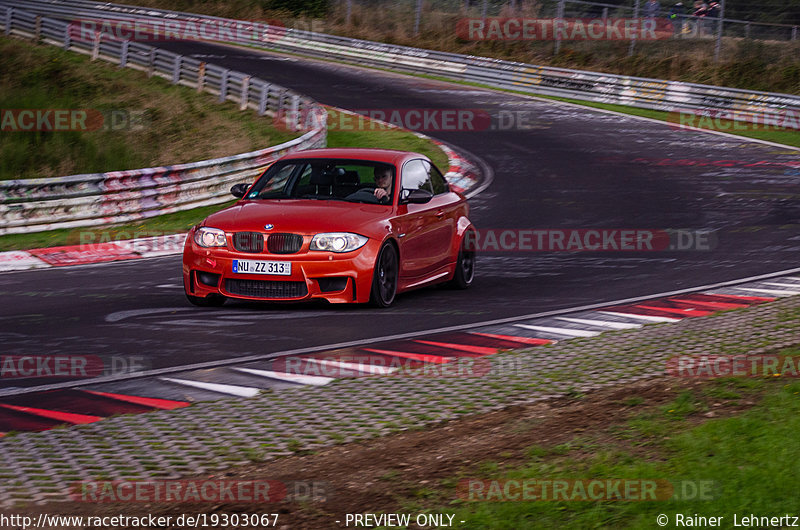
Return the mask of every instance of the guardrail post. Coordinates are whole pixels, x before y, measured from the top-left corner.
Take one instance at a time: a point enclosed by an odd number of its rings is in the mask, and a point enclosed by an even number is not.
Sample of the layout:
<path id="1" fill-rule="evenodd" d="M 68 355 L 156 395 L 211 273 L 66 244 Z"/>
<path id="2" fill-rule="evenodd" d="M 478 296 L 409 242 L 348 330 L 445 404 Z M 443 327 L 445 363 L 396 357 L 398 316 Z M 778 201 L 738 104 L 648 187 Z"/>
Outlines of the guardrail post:
<path id="1" fill-rule="evenodd" d="M 288 117 L 291 119 L 290 130 L 297 131 L 299 128 L 300 115 L 299 110 L 300 97 L 297 95 L 293 95 L 291 98 L 290 109 Z"/>
<path id="2" fill-rule="evenodd" d="M 751 30 L 751 23 L 749 22 L 747 22 L 745 26 L 745 38 L 749 39 L 750 38 Z"/>
<path id="3" fill-rule="evenodd" d="M 174 60 L 173 64 L 172 79 L 172 84 L 178 84 L 180 77 L 180 72 L 182 61 L 182 55 L 177 55 Z"/>
<path id="4" fill-rule="evenodd" d="M 100 31 L 96 31 L 93 45 L 93 49 L 91 59 L 92 61 L 97 60 L 99 56 L 100 44 L 102 38 L 102 34 Z"/>
<path id="5" fill-rule="evenodd" d="M 792 30 L 792 34 L 791 39 L 793 41 L 797 40 L 798 32 L 798 26 L 793 26 Z"/>
<path id="6" fill-rule="evenodd" d="M 608 7 L 604 7 L 602 13 L 602 19 L 604 20 L 608 19 L 608 11 L 609 13 Z"/>
<path id="7" fill-rule="evenodd" d="M 124 40 L 121 46 L 121 50 L 119 68 L 125 68 L 127 65 L 128 56 L 130 40 Z"/>
<path id="8" fill-rule="evenodd" d="M 259 99 L 259 103 L 258 114 L 262 116 L 266 113 L 270 87 L 272 86 L 269 84 L 263 84 L 262 87 Z"/>
<path id="9" fill-rule="evenodd" d="M 9 6 L 6 10 L 5 17 L 5 35 L 10 35 L 13 15 L 13 8 Z"/>
<path id="10" fill-rule="evenodd" d="M 345 22 L 347 26 L 349 26 L 351 22 L 352 0 L 346 0 L 346 11 Z"/>
<path id="11" fill-rule="evenodd" d="M 201 62 L 198 67 L 197 90 L 197 92 L 201 92 L 204 90 L 205 82 L 205 78 L 206 64 L 205 62 Z"/>
<path id="12" fill-rule="evenodd" d="M 226 69 L 222 72 L 220 84 L 219 102 L 221 103 L 225 101 L 227 97 L 228 82 L 229 76 L 229 71 L 230 70 Z"/>
<path id="13" fill-rule="evenodd" d="M 155 57 L 156 49 L 151 46 L 148 55 L 148 60 L 147 73 L 148 79 L 154 75 L 155 67 Z"/>
<path id="14" fill-rule="evenodd" d="M 245 76 L 242 81 L 242 84 L 240 100 L 240 110 L 246 110 L 248 104 L 249 94 L 249 87 L 251 76 Z"/>
<path id="15" fill-rule="evenodd" d="M 34 39 L 37 43 L 40 40 L 41 36 L 41 23 L 42 19 L 41 15 L 37 15 L 35 21 Z"/>
<path id="16" fill-rule="evenodd" d="M 68 51 L 71 45 L 71 29 L 72 25 L 68 24 L 65 28 L 63 42 L 63 49 Z"/>

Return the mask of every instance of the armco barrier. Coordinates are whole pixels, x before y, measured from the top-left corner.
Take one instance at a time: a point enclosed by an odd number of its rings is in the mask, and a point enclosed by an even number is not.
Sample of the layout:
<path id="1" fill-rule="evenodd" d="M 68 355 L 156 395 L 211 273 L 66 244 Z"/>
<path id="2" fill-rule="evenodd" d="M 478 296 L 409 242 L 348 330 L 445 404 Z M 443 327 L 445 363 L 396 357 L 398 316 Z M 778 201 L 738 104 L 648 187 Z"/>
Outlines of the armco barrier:
<path id="1" fill-rule="evenodd" d="M 743 90 L 712 86 L 556 68 L 399 46 L 291 29 L 266 26 L 259 39 L 221 39 L 227 42 L 410 72 L 439 75 L 498 88 L 598 102 L 669 111 L 708 111 L 724 116 L 726 112 L 736 112 L 736 119 L 763 122 L 783 122 L 788 112 L 795 116 L 800 112 L 800 96 Z M 81 0 L 67 0 L 56 3 L 39 0 L 20 0 L 12 4 L 41 13 L 72 19 L 81 18 L 116 20 L 152 20 L 211 21 L 233 24 L 234 20 L 171 11 Z M 0 5 L 12 5 L 0 0 Z"/>
<path id="2" fill-rule="evenodd" d="M 132 221 L 182 210 L 225 202 L 230 199 L 229 188 L 234 183 L 252 180 L 276 158 L 290 151 L 325 146 L 327 112 L 314 101 L 277 85 L 211 64 L 139 43 L 108 40 L 101 33 L 89 41 L 73 38 L 68 23 L 12 8 L 0 12 L 0 26 L 5 34 L 38 40 L 162 77 L 173 82 L 217 95 L 220 101 L 229 100 L 237 102 L 242 109 L 251 108 L 260 114 L 272 116 L 281 121 L 291 130 L 305 132 L 300 137 L 279 145 L 248 153 L 194 163 L 133 170 L 52 178 L 0 181 L 0 235 Z"/>

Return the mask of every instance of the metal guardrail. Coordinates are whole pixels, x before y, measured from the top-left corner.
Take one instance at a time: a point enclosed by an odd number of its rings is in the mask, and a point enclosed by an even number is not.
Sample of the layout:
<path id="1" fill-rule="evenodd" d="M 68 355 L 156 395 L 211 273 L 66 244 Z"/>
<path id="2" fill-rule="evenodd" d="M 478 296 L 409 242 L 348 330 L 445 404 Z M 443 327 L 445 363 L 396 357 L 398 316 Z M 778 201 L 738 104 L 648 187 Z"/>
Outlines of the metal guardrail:
<path id="1" fill-rule="evenodd" d="M 265 26 L 257 38 L 220 40 L 249 46 L 402 71 L 442 76 L 502 89 L 665 111 L 695 111 L 710 112 L 719 117 L 735 111 L 737 120 L 765 123 L 783 122 L 789 113 L 796 118 L 800 110 L 800 96 L 776 93 L 750 91 L 714 86 L 558 68 L 393 45 L 293 29 Z M 80 0 L 51 1 L 39 0 L 19 0 L 14 4 L 70 19 L 85 18 L 112 20 L 178 20 L 184 22 L 213 21 L 217 23 L 235 24 L 243 21 L 157 9 Z"/>
<path id="2" fill-rule="evenodd" d="M 242 110 L 249 108 L 261 115 L 271 116 L 293 131 L 307 131 L 296 139 L 257 151 L 193 163 L 133 170 L 50 178 L 0 181 L 0 235 L 89 226 L 132 221 L 182 210 L 225 202 L 230 199 L 229 189 L 232 184 L 253 179 L 277 158 L 290 151 L 325 146 L 327 135 L 325 110 L 314 101 L 282 87 L 245 74 L 136 42 L 110 40 L 99 32 L 92 40 L 74 38 L 69 23 L 3 5 L 0 15 L 0 29 L 4 34 L 33 39 L 114 63 L 120 66 L 138 69 L 181 85 L 212 93 L 221 101 L 229 100 L 238 103 Z"/>

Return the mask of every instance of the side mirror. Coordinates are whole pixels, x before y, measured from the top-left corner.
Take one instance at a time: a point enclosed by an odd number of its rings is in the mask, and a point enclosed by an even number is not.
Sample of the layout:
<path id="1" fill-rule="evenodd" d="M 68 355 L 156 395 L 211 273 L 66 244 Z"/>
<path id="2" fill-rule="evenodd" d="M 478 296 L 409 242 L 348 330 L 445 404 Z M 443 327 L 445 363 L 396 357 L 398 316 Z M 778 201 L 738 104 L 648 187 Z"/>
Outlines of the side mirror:
<path id="1" fill-rule="evenodd" d="M 433 194 L 428 191 L 420 189 L 402 189 L 403 196 L 402 203 L 417 204 L 424 204 L 429 202 L 433 198 Z"/>
<path id="2" fill-rule="evenodd" d="M 230 192 L 234 197 L 239 198 L 243 198 L 247 192 L 250 187 L 250 184 L 244 183 L 239 183 L 234 185 L 230 188 Z"/>

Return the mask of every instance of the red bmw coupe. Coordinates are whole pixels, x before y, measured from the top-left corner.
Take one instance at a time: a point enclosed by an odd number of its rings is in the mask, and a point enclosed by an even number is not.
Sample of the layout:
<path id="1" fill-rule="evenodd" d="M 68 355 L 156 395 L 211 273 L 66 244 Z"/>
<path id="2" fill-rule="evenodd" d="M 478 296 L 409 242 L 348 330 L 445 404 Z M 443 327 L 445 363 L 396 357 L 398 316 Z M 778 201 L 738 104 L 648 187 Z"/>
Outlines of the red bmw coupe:
<path id="1" fill-rule="evenodd" d="M 286 155 L 274 163 L 252 184 L 235 184 L 230 192 L 241 201 L 212 215 L 191 229 L 186 239 L 183 258 L 183 275 L 186 295 L 191 303 L 203 306 L 223 304 L 227 298 L 276 301 L 297 301 L 321 298 L 336 303 L 372 303 L 382 308 L 391 305 L 397 293 L 445 281 L 462 290 L 473 282 L 475 255 L 469 241 L 474 229 L 468 217 L 468 204 L 463 196 L 452 191 L 441 173 L 425 155 L 404 151 L 350 148 L 309 150 Z"/>

